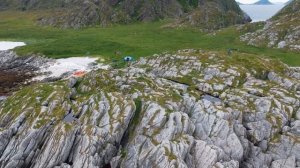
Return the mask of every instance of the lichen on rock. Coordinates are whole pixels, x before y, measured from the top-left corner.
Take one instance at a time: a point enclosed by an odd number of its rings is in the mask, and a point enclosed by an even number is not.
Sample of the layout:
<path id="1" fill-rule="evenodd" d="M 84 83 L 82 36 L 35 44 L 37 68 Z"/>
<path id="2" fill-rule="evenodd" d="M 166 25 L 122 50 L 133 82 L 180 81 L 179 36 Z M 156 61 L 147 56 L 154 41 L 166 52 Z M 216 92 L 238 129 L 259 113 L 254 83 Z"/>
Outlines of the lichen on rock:
<path id="1" fill-rule="evenodd" d="M 224 53 L 199 50 L 182 50 L 175 53 L 167 53 L 139 59 L 129 67 L 118 69 L 100 70 L 92 71 L 82 78 L 32 85 L 18 91 L 0 103 L 0 167 L 89 167 L 187 167 L 192 168 L 201 167 L 206 168 L 217 167 L 291 167 L 300 166 L 299 144 L 300 133 L 299 128 L 300 92 L 299 69 L 291 68 L 281 62 L 260 58 L 249 54 L 235 53 L 231 56 L 224 55 Z M 72 116 L 72 120 L 64 120 L 67 115 Z"/>

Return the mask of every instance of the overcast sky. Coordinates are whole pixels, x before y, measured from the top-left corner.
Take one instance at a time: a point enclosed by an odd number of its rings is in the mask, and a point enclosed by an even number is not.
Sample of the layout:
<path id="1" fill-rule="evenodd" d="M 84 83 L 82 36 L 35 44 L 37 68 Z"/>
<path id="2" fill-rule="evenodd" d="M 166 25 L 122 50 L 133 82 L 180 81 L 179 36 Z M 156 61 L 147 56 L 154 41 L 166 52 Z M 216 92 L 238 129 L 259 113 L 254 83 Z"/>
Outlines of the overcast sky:
<path id="1" fill-rule="evenodd" d="M 236 0 L 237 1 L 245 4 L 249 4 L 259 1 L 257 0 Z M 277 3 L 284 3 L 288 1 L 289 0 L 269 0 L 270 2 Z"/>

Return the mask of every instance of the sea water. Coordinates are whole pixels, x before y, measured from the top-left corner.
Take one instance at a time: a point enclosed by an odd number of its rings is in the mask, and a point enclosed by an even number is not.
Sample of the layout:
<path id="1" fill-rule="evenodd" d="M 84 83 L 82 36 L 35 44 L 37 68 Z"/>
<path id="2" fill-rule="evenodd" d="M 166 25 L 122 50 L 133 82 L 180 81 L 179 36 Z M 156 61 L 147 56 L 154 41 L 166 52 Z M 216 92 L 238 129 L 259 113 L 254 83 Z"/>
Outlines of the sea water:
<path id="1" fill-rule="evenodd" d="M 265 21 L 269 19 L 282 9 L 285 5 L 283 4 L 276 4 L 274 5 L 240 5 L 240 8 L 250 16 L 252 20 L 252 22 Z"/>

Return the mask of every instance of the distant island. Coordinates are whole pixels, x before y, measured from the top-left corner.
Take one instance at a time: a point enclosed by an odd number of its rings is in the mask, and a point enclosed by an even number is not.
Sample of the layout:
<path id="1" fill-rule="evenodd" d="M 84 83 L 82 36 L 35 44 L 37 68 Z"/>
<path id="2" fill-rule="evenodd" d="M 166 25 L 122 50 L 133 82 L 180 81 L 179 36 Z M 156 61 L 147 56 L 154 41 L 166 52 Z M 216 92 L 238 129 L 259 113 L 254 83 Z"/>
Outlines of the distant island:
<path id="1" fill-rule="evenodd" d="M 273 5 L 273 3 L 272 3 L 268 0 L 260 0 L 256 2 L 255 1 L 254 5 Z"/>
<path id="2" fill-rule="evenodd" d="M 273 5 L 273 3 L 272 3 L 268 0 L 260 0 L 252 4 L 245 4 L 237 1 L 235 2 L 239 5 Z M 293 0 L 291 0 L 287 2 L 285 3 L 287 4 L 289 3 Z"/>

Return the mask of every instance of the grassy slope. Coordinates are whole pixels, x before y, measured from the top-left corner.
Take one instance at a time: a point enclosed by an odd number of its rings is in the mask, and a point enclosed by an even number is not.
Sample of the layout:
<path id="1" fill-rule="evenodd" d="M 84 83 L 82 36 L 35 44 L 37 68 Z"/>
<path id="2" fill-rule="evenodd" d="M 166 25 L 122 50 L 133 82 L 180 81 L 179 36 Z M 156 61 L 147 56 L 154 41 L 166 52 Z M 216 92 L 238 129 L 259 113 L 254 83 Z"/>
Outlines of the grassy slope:
<path id="1" fill-rule="evenodd" d="M 12 11 L 9 12 L 0 12 L 0 40 L 6 40 L 23 41 L 27 43 L 27 46 L 16 49 L 19 54 L 24 55 L 30 53 L 42 53 L 49 57 L 58 58 L 64 57 L 88 55 L 95 56 L 101 55 L 106 58 L 113 58 L 115 50 L 122 51 L 123 55 L 145 56 L 166 51 L 173 51 L 186 48 L 200 48 L 204 49 L 225 51 L 229 48 L 233 48 L 238 49 L 243 52 L 272 57 L 280 59 L 286 63 L 293 66 L 300 66 L 300 54 L 279 50 L 263 48 L 259 48 L 247 45 L 239 41 L 239 32 L 234 28 L 224 29 L 215 36 L 202 33 L 199 30 L 191 28 L 163 28 L 167 21 L 151 23 L 140 23 L 129 25 L 116 25 L 106 28 L 88 28 L 81 30 L 64 30 L 48 27 L 42 27 L 34 25 L 34 21 L 40 12 L 24 13 Z"/>

